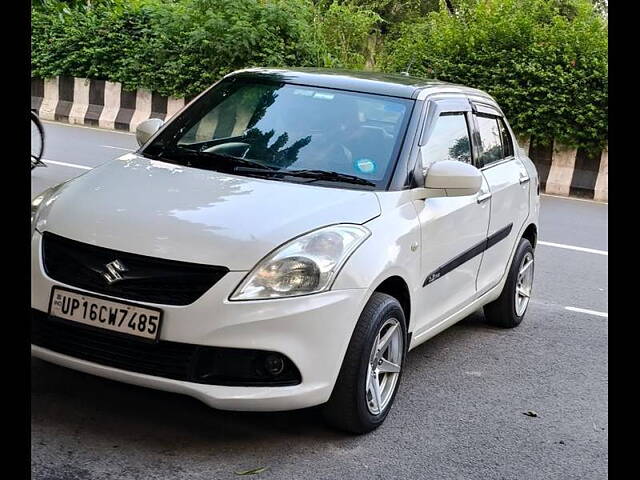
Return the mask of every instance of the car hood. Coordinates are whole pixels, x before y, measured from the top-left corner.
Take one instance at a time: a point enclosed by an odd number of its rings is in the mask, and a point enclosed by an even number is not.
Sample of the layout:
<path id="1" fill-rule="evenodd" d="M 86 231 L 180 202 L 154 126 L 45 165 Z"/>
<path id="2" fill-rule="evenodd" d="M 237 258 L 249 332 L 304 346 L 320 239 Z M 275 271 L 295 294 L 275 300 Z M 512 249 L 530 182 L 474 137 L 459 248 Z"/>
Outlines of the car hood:
<path id="1" fill-rule="evenodd" d="M 138 254 L 196 263 L 225 266 L 231 270 L 250 270 L 262 258 L 279 245 L 310 230 L 336 223 L 363 223 L 381 214 L 379 203 L 374 192 L 322 187 L 245 177 L 185 167 L 148 159 L 134 154 L 128 154 L 93 170 L 63 185 L 42 210 L 37 227 L 39 231 L 47 231 L 82 242 Z"/>

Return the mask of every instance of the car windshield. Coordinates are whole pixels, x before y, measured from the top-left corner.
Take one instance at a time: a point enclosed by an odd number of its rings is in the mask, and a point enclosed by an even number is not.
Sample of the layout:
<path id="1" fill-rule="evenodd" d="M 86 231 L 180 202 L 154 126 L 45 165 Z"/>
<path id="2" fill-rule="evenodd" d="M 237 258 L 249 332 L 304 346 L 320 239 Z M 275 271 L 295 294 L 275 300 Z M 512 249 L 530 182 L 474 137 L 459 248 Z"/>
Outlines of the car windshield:
<path id="1" fill-rule="evenodd" d="M 270 83 L 227 80 L 219 84 L 200 98 L 164 130 L 142 153 L 162 160 L 194 167 L 286 181 L 313 182 L 334 186 L 338 183 L 350 184 L 349 188 L 365 188 L 386 187 L 393 170 L 413 102 L 407 99 L 280 83 Z"/>

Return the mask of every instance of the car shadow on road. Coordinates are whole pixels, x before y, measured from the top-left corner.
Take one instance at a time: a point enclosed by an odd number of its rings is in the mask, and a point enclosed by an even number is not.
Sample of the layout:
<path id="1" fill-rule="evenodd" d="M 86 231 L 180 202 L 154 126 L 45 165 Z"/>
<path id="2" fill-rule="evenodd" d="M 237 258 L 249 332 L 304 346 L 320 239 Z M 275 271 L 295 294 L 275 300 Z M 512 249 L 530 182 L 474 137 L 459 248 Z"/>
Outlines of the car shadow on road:
<path id="1" fill-rule="evenodd" d="M 32 388 L 31 397 L 32 429 L 44 426 L 65 432 L 78 432 L 78 425 L 86 433 L 93 430 L 92 437 L 102 433 L 113 442 L 130 442 L 132 436 L 144 436 L 146 447 L 153 449 L 166 447 L 168 437 L 174 447 L 183 441 L 192 446 L 201 441 L 211 448 L 222 441 L 227 445 L 235 441 L 245 444 L 253 440 L 261 442 L 281 436 L 309 435 L 329 440 L 343 438 L 342 434 L 333 431 L 323 424 L 319 407 L 287 412 L 238 412 L 215 410 L 188 396 L 154 390 L 113 381 L 68 369 L 36 359 L 32 359 Z"/>
<path id="2" fill-rule="evenodd" d="M 345 445 L 357 437 L 335 431 L 324 424 L 320 407 L 286 412 L 236 412 L 215 410 L 191 397 L 134 386 L 71 370 L 36 359 L 32 359 L 32 384 L 31 393 L 32 431 L 47 430 L 77 439 L 84 436 L 113 443 L 114 447 L 134 443 L 142 448 L 170 455 L 184 449 L 214 448 L 219 447 L 249 450 L 258 444 L 262 450 L 270 443 L 274 449 L 282 448 L 284 439 L 298 438 L 302 441 L 312 438 L 319 444 Z M 409 382 L 425 368 L 424 358 L 438 359 L 446 346 L 446 339 L 440 337 L 473 335 L 476 329 L 488 330 L 483 315 L 479 313 L 468 317 L 430 342 L 420 345 L 408 356 L 406 376 Z"/>

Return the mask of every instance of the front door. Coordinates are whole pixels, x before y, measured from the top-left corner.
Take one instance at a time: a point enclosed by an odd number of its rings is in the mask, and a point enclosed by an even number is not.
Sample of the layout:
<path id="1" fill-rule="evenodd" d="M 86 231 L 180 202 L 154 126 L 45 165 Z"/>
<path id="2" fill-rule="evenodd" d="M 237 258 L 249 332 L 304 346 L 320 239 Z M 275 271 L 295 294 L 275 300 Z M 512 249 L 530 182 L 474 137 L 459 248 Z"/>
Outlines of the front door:
<path id="1" fill-rule="evenodd" d="M 472 300 L 476 293 L 476 280 L 482 258 L 483 246 L 486 239 L 490 213 L 488 198 L 488 190 L 486 182 L 478 194 L 469 196 L 429 198 L 425 200 L 416 200 L 414 204 L 421 224 L 421 269 L 423 284 L 420 295 L 416 298 L 417 306 L 415 338 L 434 327 Z M 421 156 L 424 170 L 436 161 L 455 160 L 474 164 L 470 138 L 471 116 L 469 100 L 461 98 L 432 101 L 429 105 L 425 130 L 420 141 Z"/>

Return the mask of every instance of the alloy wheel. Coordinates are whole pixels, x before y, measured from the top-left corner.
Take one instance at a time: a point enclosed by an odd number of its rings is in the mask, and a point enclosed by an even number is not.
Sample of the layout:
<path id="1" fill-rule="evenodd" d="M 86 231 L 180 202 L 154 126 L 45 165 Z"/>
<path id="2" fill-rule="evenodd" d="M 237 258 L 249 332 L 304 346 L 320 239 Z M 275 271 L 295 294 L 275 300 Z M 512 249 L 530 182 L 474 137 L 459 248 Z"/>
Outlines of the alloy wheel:
<path id="1" fill-rule="evenodd" d="M 365 393 L 367 406 L 370 413 L 374 415 L 380 415 L 389 404 L 393 396 L 401 371 L 404 346 L 404 338 L 400 322 L 395 318 L 389 318 L 382 324 L 374 340 L 370 355 L 367 372 Z"/>
<path id="2" fill-rule="evenodd" d="M 533 270 L 534 259 L 531 252 L 527 252 L 524 256 L 519 267 L 516 283 L 515 302 L 515 310 L 518 317 L 522 316 L 526 310 L 530 299 L 533 280 Z"/>

